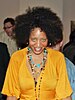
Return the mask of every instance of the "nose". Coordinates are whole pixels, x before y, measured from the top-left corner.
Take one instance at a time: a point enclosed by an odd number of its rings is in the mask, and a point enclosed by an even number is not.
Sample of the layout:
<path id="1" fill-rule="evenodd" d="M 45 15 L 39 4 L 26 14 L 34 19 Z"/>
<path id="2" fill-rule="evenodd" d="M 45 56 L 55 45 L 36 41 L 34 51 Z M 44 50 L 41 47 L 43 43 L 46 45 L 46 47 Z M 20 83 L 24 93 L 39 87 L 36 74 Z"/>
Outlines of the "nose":
<path id="1" fill-rule="evenodd" d="M 37 42 L 37 47 L 40 47 L 40 43 L 41 44 L 39 39 Z"/>

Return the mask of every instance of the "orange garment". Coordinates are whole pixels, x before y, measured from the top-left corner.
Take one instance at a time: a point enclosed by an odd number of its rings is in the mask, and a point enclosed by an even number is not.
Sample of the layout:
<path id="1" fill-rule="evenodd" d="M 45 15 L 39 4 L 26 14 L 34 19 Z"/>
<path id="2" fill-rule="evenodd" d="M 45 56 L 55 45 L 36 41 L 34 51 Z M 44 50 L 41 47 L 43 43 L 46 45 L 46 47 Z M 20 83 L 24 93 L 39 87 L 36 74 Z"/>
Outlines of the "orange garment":
<path id="1" fill-rule="evenodd" d="M 72 89 L 71 89 L 67 74 L 65 62 L 63 54 L 57 51 L 55 51 L 52 49 L 47 48 L 48 52 L 47 62 L 46 63 L 44 72 L 42 80 L 40 87 L 40 93 L 39 91 L 40 96 L 40 99 L 37 100 L 62 100 L 62 98 L 66 98 L 66 97 L 71 95 L 72 91 Z M 10 96 L 16 96 L 18 99 L 20 96 L 20 100 L 36 100 L 35 93 L 35 87 L 34 80 L 26 65 L 26 60 L 27 48 L 25 48 L 23 49 L 18 51 L 13 54 L 10 60 L 10 61 L 6 75 L 6 76 L 3 88 L 2 93 L 7 95 Z M 43 71 L 42 71 L 38 79 L 38 82 L 36 88 L 36 92 L 38 96 L 38 89 L 39 85 L 40 77 L 41 76 Z"/>

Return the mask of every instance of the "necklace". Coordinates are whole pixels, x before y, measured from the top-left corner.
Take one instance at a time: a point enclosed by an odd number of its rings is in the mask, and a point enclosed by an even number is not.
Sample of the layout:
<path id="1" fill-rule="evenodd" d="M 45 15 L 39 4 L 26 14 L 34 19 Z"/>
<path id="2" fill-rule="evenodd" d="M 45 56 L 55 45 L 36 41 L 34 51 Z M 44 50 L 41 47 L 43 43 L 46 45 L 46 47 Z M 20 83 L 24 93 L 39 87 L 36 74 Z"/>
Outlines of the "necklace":
<path id="1" fill-rule="evenodd" d="M 31 53 L 31 48 L 28 48 L 28 52 L 29 52 L 28 56 L 29 60 L 32 65 L 33 66 L 39 68 L 40 68 L 41 65 L 44 64 L 44 60 L 41 61 L 41 63 L 35 64 L 33 61 Z M 45 54 L 47 52 L 44 52 L 44 56 Z"/>
<path id="2" fill-rule="evenodd" d="M 37 82 L 35 77 L 35 72 L 37 74 L 37 72 L 35 70 L 36 67 L 38 67 L 39 68 L 37 64 L 34 64 L 33 60 L 32 61 L 31 48 L 28 47 L 28 53 L 27 52 L 28 60 L 31 67 L 32 75 L 33 75 L 34 81 L 35 82 L 35 96 L 36 96 L 36 100 L 39 100 L 40 97 L 40 85 L 41 85 L 42 77 L 43 77 L 44 71 L 45 70 L 45 63 L 46 63 L 46 59 L 47 59 L 47 50 L 46 49 L 44 49 L 43 58 L 42 62 L 39 64 L 39 67 L 42 64 L 42 68 L 40 68 L 40 71 L 38 72 L 39 75 L 41 71 L 43 72 L 41 73 L 40 82 L 39 82 L 39 87 L 38 87 L 38 95 L 36 95 L 36 85 L 37 85 Z M 42 71 L 43 70 L 43 71 Z"/>

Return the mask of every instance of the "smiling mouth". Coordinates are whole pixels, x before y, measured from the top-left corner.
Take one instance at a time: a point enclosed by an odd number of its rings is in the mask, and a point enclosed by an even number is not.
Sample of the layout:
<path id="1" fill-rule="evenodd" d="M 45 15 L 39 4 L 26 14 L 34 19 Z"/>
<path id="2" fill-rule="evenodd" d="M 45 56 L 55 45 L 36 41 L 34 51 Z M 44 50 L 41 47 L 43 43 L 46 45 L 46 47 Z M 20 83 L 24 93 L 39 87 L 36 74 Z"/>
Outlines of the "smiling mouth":
<path id="1" fill-rule="evenodd" d="M 38 48 L 34 48 L 34 50 L 38 52 L 42 50 L 42 48 L 40 47 Z"/>

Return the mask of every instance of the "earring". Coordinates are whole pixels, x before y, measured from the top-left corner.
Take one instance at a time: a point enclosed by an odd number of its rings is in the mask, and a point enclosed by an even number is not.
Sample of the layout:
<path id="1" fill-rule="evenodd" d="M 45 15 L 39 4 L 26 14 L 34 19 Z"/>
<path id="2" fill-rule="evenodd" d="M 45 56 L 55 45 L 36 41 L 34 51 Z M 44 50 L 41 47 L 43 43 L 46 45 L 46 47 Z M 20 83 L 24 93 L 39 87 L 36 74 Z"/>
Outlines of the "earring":
<path id="1" fill-rule="evenodd" d="M 26 44 L 28 45 L 28 41 Z"/>
<path id="2" fill-rule="evenodd" d="M 28 51 L 31 51 L 31 49 L 32 48 L 28 47 Z"/>
<path id="3" fill-rule="evenodd" d="M 49 43 L 49 46 L 51 46 L 51 43 Z"/>

